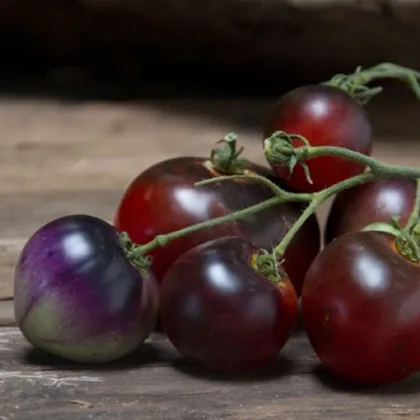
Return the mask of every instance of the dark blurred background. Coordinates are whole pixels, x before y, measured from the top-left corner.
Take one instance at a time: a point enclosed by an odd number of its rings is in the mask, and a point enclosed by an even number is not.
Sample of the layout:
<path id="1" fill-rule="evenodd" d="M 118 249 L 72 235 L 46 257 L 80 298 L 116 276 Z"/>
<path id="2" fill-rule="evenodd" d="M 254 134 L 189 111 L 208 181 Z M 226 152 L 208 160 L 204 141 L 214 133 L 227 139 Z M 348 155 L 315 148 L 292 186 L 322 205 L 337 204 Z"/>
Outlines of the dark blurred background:
<path id="1" fill-rule="evenodd" d="M 413 67 L 420 67 L 418 48 L 420 36 L 420 3 L 416 0 L 264 0 L 60 0 L 0 0 L 0 46 L 3 80 L 8 80 L 7 86 L 15 88 L 17 83 L 10 80 L 31 77 L 38 81 L 48 81 L 62 86 L 66 84 L 92 86 L 92 82 L 104 89 L 108 85 L 107 93 L 111 96 L 111 85 L 119 84 L 117 96 L 123 95 L 122 89 L 133 94 L 151 93 L 165 95 L 177 94 L 182 83 L 185 94 L 192 94 L 198 90 L 206 94 L 278 94 L 285 88 L 304 82 L 318 81 L 338 72 L 351 72 L 357 65 L 370 66 L 386 60 Z"/>

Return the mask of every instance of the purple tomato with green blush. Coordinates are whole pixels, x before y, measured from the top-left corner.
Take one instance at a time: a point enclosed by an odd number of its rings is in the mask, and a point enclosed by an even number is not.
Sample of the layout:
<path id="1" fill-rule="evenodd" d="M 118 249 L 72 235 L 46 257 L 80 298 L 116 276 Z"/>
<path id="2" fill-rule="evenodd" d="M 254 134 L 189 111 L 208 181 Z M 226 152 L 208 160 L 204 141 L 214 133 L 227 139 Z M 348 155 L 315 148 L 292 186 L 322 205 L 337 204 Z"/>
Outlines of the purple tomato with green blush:
<path id="1" fill-rule="evenodd" d="M 149 268 L 139 269 L 128 259 L 118 232 L 108 223 L 95 217 L 84 215 L 70 215 L 49 222 L 33 234 L 22 249 L 15 269 L 14 292 L 15 317 L 18 326 L 27 340 L 36 347 L 61 357 L 80 363 L 108 362 L 122 357 L 132 352 L 147 338 L 154 328 L 158 309 L 158 291 L 156 281 Z"/>

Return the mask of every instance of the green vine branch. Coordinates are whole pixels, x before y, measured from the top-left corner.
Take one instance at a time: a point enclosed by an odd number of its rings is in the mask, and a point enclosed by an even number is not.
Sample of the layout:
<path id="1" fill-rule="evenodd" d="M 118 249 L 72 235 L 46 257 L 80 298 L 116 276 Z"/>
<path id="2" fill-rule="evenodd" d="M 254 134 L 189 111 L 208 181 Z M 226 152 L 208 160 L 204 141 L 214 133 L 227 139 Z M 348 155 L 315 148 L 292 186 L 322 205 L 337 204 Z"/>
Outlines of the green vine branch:
<path id="1" fill-rule="evenodd" d="M 235 222 L 248 216 L 265 210 L 278 204 L 285 199 L 275 196 L 254 205 L 232 213 L 187 227 L 164 235 L 157 235 L 153 240 L 146 244 L 138 247 L 135 254 L 138 256 L 144 255 L 158 247 L 164 247 L 170 242 L 184 236 L 198 231 L 202 229 L 218 226 L 222 224 Z"/>
<path id="2" fill-rule="evenodd" d="M 250 181 L 254 181 L 264 185 L 275 195 L 279 198 L 279 203 L 283 202 L 296 201 L 309 201 L 312 199 L 312 195 L 307 193 L 292 193 L 280 187 L 266 177 L 252 173 L 249 171 L 244 171 L 244 174 L 240 175 L 226 175 L 208 179 L 201 181 L 195 183 L 194 185 L 198 187 L 221 182 L 226 181 L 230 181 L 240 179 L 244 179 Z"/>
<path id="3" fill-rule="evenodd" d="M 294 237 L 310 216 L 315 213 L 317 207 L 337 193 L 372 180 L 376 178 L 375 174 L 370 171 L 342 181 L 316 193 L 295 193 L 286 191 L 276 186 L 278 199 L 277 203 L 294 201 L 309 202 L 309 204 L 298 219 L 286 234 L 278 245 L 274 248 L 275 256 L 282 258 L 288 246 Z M 206 185 L 217 182 L 232 180 L 240 178 L 244 178 L 250 180 L 256 180 L 268 186 L 273 183 L 264 177 L 252 175 L 248 176 L 244 175 L 233 175 L 231 176 L 222 176 L 196 183 L 197 186 Z M 420 173 L 420 168 L 418 172 Z"/>
<path id="4" fill-rule="evenodd" d="M 353 74 L 338 74 L 324 84 L 342 89 L 348 93 L 362 105 L 366 104 L 375 96 L 383 91 L 382 86 L 374 87 L 369 87 L 368 84 L 377 80 L 384 79 L 398 80 L 408 85 L 414 93 L 417 98 L 420 99 L 420 72 L 401 66 L 391 63 L 381 63 L 381 64 L 365 69 L 359 66 Z"/>
<path id="5" fill-rule="evenodd" d="M 132 244 L 126 233 L 121 235 L 122 244 L 130 261 L 140 269 L 150 265 L 152 260 L 146 255 L 157 247 L 163 247 L 172 241 L 203 229 L 241 220 L 248 216 L 286 202 L 306 202 L 307 206 L 300 216 L 274 249 L 271 254 L 266 250 L 262 250 L 257 261 L 261 269 L 270 272 L 272 276 L 279 275 L 273 271 L 278 265 L 295 235 L 315 212 L 318 206 L 337 193 L 375 179 L 395 176 L 420 179 L 420 167 L 404 166 L 384 163 L 360 153 L 345 148 L 335 147 L 313 147 L 305 140 L 303 146 L 293 148 L 292 141 L 294 136 L 281 132 L 277 132 L 265 141 L 265 151 L 269 158 L 290 167 L 300 164 L 302 160 L 327 155 L 340 157 L 354 161 L 366 167 L 366 171 L 361 174 L 337 183 L 320 191 L 312 193 L 298 193 L 285 190 L 267 178 L 246 170 L 238 174 L 224 175 L 201 181 L 194 184 L 198 187 L 218 182 L 225 182 L 240 179 L 263 184 L 272 192 L 273 196 L 263 201 L 241 210 L 210 220 L 190 226 L 180 230 L 157 236 L 147 244 L 139 245 Z M 383 230 L 395 233 L 396 238 L 396 245 L 402 254 L 413 261 L 420 261 L 420 221 L 419 217 L 420 203 L 420 181 L 417 181 L 417 194 L 415 203 L 406 227 L 402 228 L 397 225 L 397 221 L 385 228 L 378 226 L 378 230 Z M 375 225 L 371 225 L 369 229 L 375 229 Z M 272 258 L 273 265 L 268 261 Z"/>
<path id="6" fill-rule="evenodd" d="M 403 165 L 387 164 L 386 165 L 371 157 L 363 154 L 343 147 L 327 146 L 320 146 L 314 147 L 306 143 L 302 146 L 298 147 L 293 147 L 293 141 L 296 137 L 295 135 L 286 133 L 282 131 L 277 131 L 264 141 L 264 150 L 267 160 L 272 163 L 282 166 L 286 166 L 292 172 L 296 165 L 299 164 L 306 168 L 305 160 L 312 159 L 321 156 L 330 156 L 339 157 L 353 161 L 369 168 L 369 170 L 379 177 L 389 177 L 398 176 L 402 174 L 407 177 L 411 177 L 416 178 L 419 168 L 415 167 L 408 167 Z M 302 137 L 298 136 L 299 140 Z"/>
<path id="7" fill-rule="evenodd" d="M 420 179 L 416 179 L 416 195 L 414 205 L 407 222 L 405 230 L 406 229 L 409 233 L 419 222 L 420 200 Z"/>

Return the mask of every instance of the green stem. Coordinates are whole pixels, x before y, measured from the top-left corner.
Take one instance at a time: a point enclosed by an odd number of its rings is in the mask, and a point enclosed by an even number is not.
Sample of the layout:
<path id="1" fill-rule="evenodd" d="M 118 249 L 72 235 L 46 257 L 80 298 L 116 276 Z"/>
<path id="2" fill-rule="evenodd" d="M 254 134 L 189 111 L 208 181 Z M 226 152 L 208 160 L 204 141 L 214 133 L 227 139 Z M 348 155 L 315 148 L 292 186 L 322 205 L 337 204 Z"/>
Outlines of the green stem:
<path id="1" fill-rule="evenodd" d="M 392 79 L 401 81 L 408 84 L 418 99 L 420 99 L 420 72 L 414 70 L 409 68 L 390 63 L 383 63 L 364 70 L 359 66 L 354 73 L 348 75 L 344 74 L 335 75 L 332 79 L 324 83 L 324 84 L 340 88 L 348 93 L 363 105 L 375 96 L 383 91 L 382 87 L 369 88 L 367 84 L 380 79 Z"/>
<path id="2" fill-rule="evenodd" d="M 414 205 L 409 217 L 405 228 L 407 232 L 411 231 L 413 227 L 417 225 L 419 221 L 420 201 L 420 179 L 416 179 L 416 195 Z"/>
<path id="3" fill-rule="evenodd" d="M 411 168 L 403 165 L 387 164 L 385 165 L 382 163 L 373 158 L 363 154 L 346 148 L 340 147 L 325 146 L 313 147 L 304 146 L 296 149 L 297 154 L 305 156 L 302 159 L 310 159 L 321 156 L 330 156 L 341 157 L 353 161 L 370 168 L 370 170 L 380 176 L 384 171 L 386 165 L 386 171 L 387 177 L 398 176 L 402 173 L 409 177 L 415 177 L 419 170 L 416 166 Z"/>
<path id="4" fill-rule="evenodd" d="M 333 185 L 330 187 L 315 193 L 311 195 L 313 197 L 308 206 L 282 239 L 280 243 L 276 246 L 275 251 L 276 255 L 280 258 L 283 257 L 288 246 L 296 234 L 313 213 L 314 214 L 318 206 L 337 193 L 372 180 L 376 178 L 374 172 L 367 172 L 348 179 Z"/>
<path id="5" fill-rule="evenodd" d="M 268 161 L 274 164 L 287 166 L 304 163 L 304 161 L 321 156 L 331 156 L 344 158 L 360 164 L 369 167 L 372 172 L 379 176 L 391 177 L 404 175 L 403 176 L 416 178 L 419 171 L 419 167 L 409 167 L 401 165 L 385 164 L 369 156 L 343 147 L 327 146 L 321 146 L 315 147 L 308 145 L 294 148 L 292 144 L 294 136 L 283 132 L 276 132 L 264 141 L 264 150 Z"/>
<path id="6" fill-rule="evenodd" d="M 221 176 L 200 181 L 194 184 L 196 186 L 202 186 L 220 182 L 225 181 L 239 179 L 245 179 L 249 181 L 255 181 L 262 184 L 266 185 L 276 196 L 282 198 L 282 201 L 311 201 L 312 197 L 312 194 L 304 193 L 292 193 L 283 189 L 277 185 L 273 182 L 263 176 L 252 174 L 246 170 L 244 175 L 235 175 Z"/>
<path id="7" fill-rule="evenodd" d="M 275 196 L 269 199 L 244 209 L 231 213 L 227 215 L 196 224 L 164 235 L 157 235 L 153 240 L 146 244 L 139 247 L 137 252 L 141 255 L 145 255 L 156 247 L 165 247 L 169 242 L 202 229 L 214 227 L 222 224 L 236 221 L 244 218 L 249 215 L 263 211 L 284 201 L 284 199 Z"/>

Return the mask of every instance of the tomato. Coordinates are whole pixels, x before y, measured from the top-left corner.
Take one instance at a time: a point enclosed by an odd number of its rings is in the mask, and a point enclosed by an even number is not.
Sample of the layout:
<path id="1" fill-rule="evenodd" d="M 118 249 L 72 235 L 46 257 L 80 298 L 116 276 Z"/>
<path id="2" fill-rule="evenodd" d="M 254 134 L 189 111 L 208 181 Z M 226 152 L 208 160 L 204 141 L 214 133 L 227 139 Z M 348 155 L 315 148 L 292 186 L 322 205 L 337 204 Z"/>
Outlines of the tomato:
<path id="1" fill-rule="evenodd" d="M 335 374 L 347 380 L 370 384 L 383 384 L 401 380 L 420 368 L 420 266 L 407 260 L 397 252 L 394 243 L 394 237 L 388 233 L 371 231 L 365 231 L 343 235 L 327 245 L 315 259 L 308 272 L 302 292 L 301 306 L 303 320 L 310 342 L 321 361 Z"/>
<path id="2" fill-rule="evenodd" d="M 151 270 L 144 268 L 139 271 L 128 256 L 114 227 L 98 218 L 86 215 L 67 215 L 51 221 L 42 226 L 30 237 L 20 253 L 15 269 L 14 284 L 14 306 L 17 325 L 28 342 L 40 349 L 75 362 L 88 363 L 103 363 L 113 361 L 131 353 L 143 343 L 154 329 L 158 313 L 158 288 Z"/>
<path id="3" fill-rule="evenodd" d="M 194 224 L 212 219 L 256 204 L 273 196 L 266 186 L 254 181 L 243 179 L 225 181 L 196 188 L 193 183 L 221 175 L 209 166 L 207 159 L 194 157 L 179 157 L 160 162 L 148 168 L 131 183 L 120 202 L 114 221 L 116 227 L 121 231 L 125 231 L 136 244 L 144 244 L 152 240 L 156 235 L 168 233 Z M 221 237 L 234 235 L 248 238 L 255 246 L 266 249 L 270 249 L 277 244 L 301 213 L 303 207 L 295 202 L 276 206 L 237 222 L 204 229 L 175 240 L 160 248 L 154 249 L 151 253 L 154 263 L 153 267 L 159 282 L 179 256 L 196 245 Z M 285 267 L 299 294 L 307 268 L 320 249 L 320 232 L 317 220 L 314 215 L 302 228 L 292 242 L 285 255 Z M 265 168 L 249 163 L 247 167 L 255 173 L 268 176 L 273 173 Z"/>
<path id="4" fill-rule="evenodd" d="M 183 356 L 195 360 L 211 370 L 222 372 L 248 372 L 259 368 L 274 360 L 287 341 L 297 321 L 299 310 L 297 296 L 291 283 L 286 276 L 276 283 L 266 277 L 255 268 L 255 257 L 258 251 L 246 241 L 238 237 L 224 237 L 200 245 L 183 254 L 167 272 L 161 288 L 161 312 L 163 327 L 169 339 Z"/>
<path id="5" fill-rule="evenodd" d="M 287 93 L 280 98 L 269 116 L 264 132 L 264 140 L 276 131 L 283 131 L 289 134 L 297 134 L 306 138 L 312 146 L 335 146 L 344 147 L 368 155 L 372 153 L 372 134 L 371 126 L 364 108 L 348 94 L 340 89 L 324 85 L 311 85 L 297 88 Z M 306 160 L 313 183 L 309 184 L 301 165 L 296 165 L 291 176 L 288 168 L 276 164 L 268 159 L 275 172 L 284 183 L 294 190 L 302 192 L 313 192 L 318 191 L 350 177 L 360 174 L 364 171 L 364 166 L 340 157 L 322 156 Z M 295 148 L 304 145 L 301 140 L 294 140 L 293 144 Z"/>
<path id="6" fill-rule="evenodd" d="M 399 216 L 402 227 L 406 224 L 414 205 L 416 190 L 416 181 L 412 179 L 400 177 L 379 179 L 345 190 L 336 195 L 329 212 L 325 233 L 325 240 L 327 243 L 331 241 L 335 238 L 346 233 L 359 231 L 363 229 L 367 226 L 377 222 L 390 223 L 392 216 Z"/>

